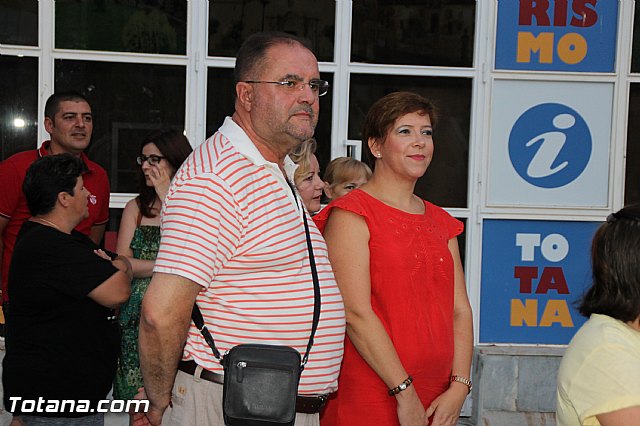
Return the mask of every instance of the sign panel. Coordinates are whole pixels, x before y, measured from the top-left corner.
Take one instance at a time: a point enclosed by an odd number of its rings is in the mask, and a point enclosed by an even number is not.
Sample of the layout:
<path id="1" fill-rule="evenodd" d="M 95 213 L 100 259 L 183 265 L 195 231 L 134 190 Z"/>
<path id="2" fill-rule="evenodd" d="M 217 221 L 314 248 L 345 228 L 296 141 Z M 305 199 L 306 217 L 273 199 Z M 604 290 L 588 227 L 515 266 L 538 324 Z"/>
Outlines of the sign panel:
<path id="1" fill-rule="evenodd" d="M 496 48 L 496 69 L 555 71 L 597 72 L 614 72 L 615 68 L 618 4 L 618 0 L 498 0 L 498 12 Z"/>
<path id="2" fill-rule="evenodd" d="M 515 205 L 577 207 L 607 207 L 608 199 L 609 159 L 613 98 L 613 85 L 608 83 L 537 82 L 527 81 L 499 81 L 494 82 L 492 109 L 487 199 L 488 205 Z"/>
<path id="3" fill-rule="evenodd" d="M 485 220 L 483 228 L 480 321 L 480 343 L 567 344 L 586 319 L 576 311 L 574 304 L 591 284 L 590 251 L 591 240 L 600 223 L 589 222 L 536 221 L 518 220 Z"/>

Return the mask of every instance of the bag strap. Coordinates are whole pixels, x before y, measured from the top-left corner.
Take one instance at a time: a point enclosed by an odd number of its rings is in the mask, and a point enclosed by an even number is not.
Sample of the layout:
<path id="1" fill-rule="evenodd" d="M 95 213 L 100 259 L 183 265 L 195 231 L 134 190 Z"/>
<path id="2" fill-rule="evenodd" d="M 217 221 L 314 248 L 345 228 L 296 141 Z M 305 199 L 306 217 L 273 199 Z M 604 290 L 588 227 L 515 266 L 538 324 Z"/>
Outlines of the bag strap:
<path id="1" fill-rule="evenodd" d="M 309 354 L 314 343 L 314 339 L 319 321 L 321 306 L 321 299 L 319 282 L 313 249 L 307 219 L 307 214 L 304 209 L 302 213 L 310 264 L 314 287 L 314 308 L 312 328 L 306 351 L 301 362 L 301 366 L 303 369 L 307 362 Z M 192 319 L 196 327 L 200 331 L 208 345 L 211 347 L 213 354 L 216 359 L 221 360 L 222 356 L 215 345 L 214 339 L 204 322 L 202 314 L 197 304 L 195 302 L 192 311 Z M 294 192 L 294 198 L 299 211 L 300 208 L 297 197 L 290 183 L 287 181 L 291 190 Z"/>
<path id="2" fill-rule="evenodd" d="M 319 281 L 316 266 L 314 254 L 307 219 L 307 215 L 306 211 L 302 212 L 305 229 L 306 239 L 309 255 L 310 265 L 314 287 L 314 310 L 312 328 L 306 351 L 302 361 L 302 366 L 306 365 L 310 351 L 314 343 L 314 339 L 319 321 L 321 306 L 320 300 L 321 301 Z"/>
<path id="3" fill-rule="evenodd" d="M 208 329 L 204 323 L 203 317 L 201 312 L 199 308 L 195 302 L 192 311 L 192 319 L 196 327 L 200 331 L 208 345 L 210 346 L 216 359 L 221 360 L 222 357 L 215 345 L 213 337 Z"/>

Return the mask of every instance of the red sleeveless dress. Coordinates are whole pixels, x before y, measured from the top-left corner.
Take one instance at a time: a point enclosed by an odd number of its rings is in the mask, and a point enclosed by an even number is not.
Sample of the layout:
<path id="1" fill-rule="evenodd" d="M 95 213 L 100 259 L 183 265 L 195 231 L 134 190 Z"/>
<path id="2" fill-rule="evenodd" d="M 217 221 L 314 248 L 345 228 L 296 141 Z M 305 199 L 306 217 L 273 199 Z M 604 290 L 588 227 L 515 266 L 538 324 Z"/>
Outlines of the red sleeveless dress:
<path id="1" fill-rule="evenodd" d="M 338 208 L 358 214 L 364 218 L 370 233 L 369 249 L 370 253 L 371 303 L 392 341 L 405 369 L 414 379 L 413 384 L 425 408 L 439 395 L 448 388 L 454 351 L 453 330 L 454 278 L 453 260 L 448 248 L 448 241 L 462 232 L 463 224 L 442 209 L 425 201 L 425 215 L 412 214 L 390 207 L 361 190 L 355 190 L 333 202 L 313 218 L 322 232 L 333 209 Z M 336 394 L 330 399 L 321 418 L 321 426 L 398 425 L 396 398 L 389 396 L 386 385 L 360 356 L 348 337 L 346 337 L 344 356 Z"/>

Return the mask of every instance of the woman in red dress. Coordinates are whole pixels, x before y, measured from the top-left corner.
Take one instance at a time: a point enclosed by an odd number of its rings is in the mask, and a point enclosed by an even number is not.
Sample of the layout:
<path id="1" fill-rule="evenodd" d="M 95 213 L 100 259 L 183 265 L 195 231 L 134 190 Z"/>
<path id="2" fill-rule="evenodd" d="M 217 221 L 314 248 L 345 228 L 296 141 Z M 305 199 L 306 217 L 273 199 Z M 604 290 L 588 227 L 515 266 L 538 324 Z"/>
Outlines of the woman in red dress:
<path id="1" fill-rule="evenodd" d="M 344 299 L 347 316 L 347 335 L 338 393 L 329 401 L 321 422 L 323 426 L 344 425 L 412 425 L 455 426 L 463 403 L 471 388 L 470 373 L 473 340 L 472 319 L 456 237 L 463 231 L 463 225 L 442 209 L 414 195 L 415 182 L 424 174 L 431 161 L 434 148 L 432 134 L 435 118 L 433 105 L 420 95 L 397 91 L 378 100 L 369 111 L 363 127 L 363 137 L 376 161 L 373 176 L 366 184 L 333 202 L 314 218 L 324 234 L 337 281 Z"/>

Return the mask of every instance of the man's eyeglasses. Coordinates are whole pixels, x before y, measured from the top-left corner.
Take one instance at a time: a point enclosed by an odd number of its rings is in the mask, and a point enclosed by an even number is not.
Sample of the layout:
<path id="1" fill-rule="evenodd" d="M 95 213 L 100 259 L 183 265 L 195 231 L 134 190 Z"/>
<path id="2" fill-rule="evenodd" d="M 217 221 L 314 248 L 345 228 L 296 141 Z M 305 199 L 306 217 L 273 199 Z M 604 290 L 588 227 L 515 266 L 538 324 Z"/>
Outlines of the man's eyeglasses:
<path id="1" fill-rule="evenodd" d="M 293 92 L 302 91 L 307 84 L 312 92 L 317 96 L 321 96 L 325 95 L 328 91 L 329 87 L 329 82 L 324 80 L 318 79 L 313 79 L 306 83 L 301 81 L 294 80 L 272 81 L 265 81 L 253 80 L 243 81 L 246 83 L 259 83 L 274 84 L 279 85 L 284 88 L 288 91 Z"/>
<path id="2" fill-rule="evenodd" d="M 144 155 L 139 155 L 136 159 L 137 164 L 141 166 L 145 163 L 143 162 L 148 162 L 151 166 L 158 165 L 161 161 L 161 160 L 165 158 L 164 156 L 152 155 L 148 156 L 148 157 Z"/>

